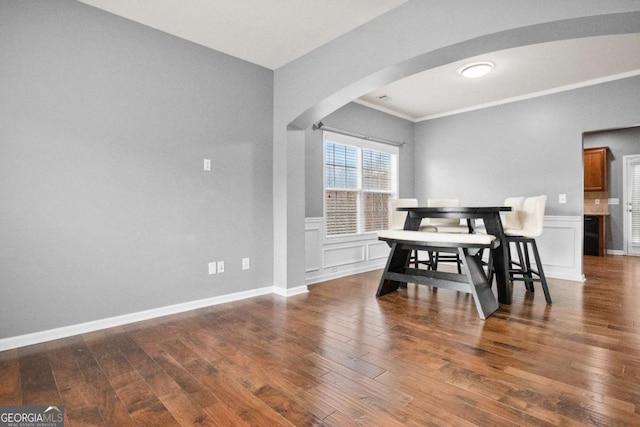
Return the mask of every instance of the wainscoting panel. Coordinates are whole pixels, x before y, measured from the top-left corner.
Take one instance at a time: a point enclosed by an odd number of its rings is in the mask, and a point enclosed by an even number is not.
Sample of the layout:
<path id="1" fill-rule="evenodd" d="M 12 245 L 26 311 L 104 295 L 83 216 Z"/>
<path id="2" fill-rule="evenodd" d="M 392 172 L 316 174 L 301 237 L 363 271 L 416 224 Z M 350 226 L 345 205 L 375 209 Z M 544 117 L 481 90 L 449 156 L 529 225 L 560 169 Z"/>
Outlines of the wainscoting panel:
<path id="1" fill-rule="evenodd" d="M 549 277 L 577 281 L 585 281 L 582 271 L 582 261 L 583 257 L 582 240 L 582 236 L 583 222 L 582 217 L 554 216 L 545 216 L 543 233 L 536 240 L 544 268 L 545 274 Z"/>
<path id="2" fill-rule="evenodd" d="M 367 260 L 378 260 L 382 259 L 386 264 L 386 260 L 388 257 L 390 249 L 389 245 L 385 242 L 379 241 L 368 243 L 367 246 L 368 253 Z"/>
<path id="3" fill-rule="evenodd" d="M 307 273 L 320 270 L 322 265 L 322 260 L 321 251 L 323 236 L 324 223 L 323 218 L 307 218 L 305 222 L 305 252 L 306 256 L 305 271 Z"/>
<path id="4" fill-rule="evenodd" d="M 345 245 L 336 245 L 332 247 L 323 247 L 324 263 L 324 267 L 327 268 L 336 267 L 359 263 L 365 261 L 365 244 L 356 242 L 347 246 Z"/>
<path id="5" fill-rule="evenodd" d="M 357 236 L 335 237 L 326 237 L 323 218 L 306 218 L 305 224 L 306 248 L 306 284 L 311 284 L 372 270 L 383 268 L 389 252 L 389 248 L 387 244 L 378 240 L 376 232 Z"/>
<path id="6" fill-rule="evenodd" d="M 306 218 L 306 285 L 367 271 L 384 268 L 389 251 L 387 244 L 378 240 L 375 233 L 358 236 L 340 237 L 325 237 L 324 218 Z M 551 278 L 556 278 L 575 281 L 585 281 L 582 271 L 582 218 L 577 216 L 545 216 L 543 234 L 536 239 L 546 275 Z"/>

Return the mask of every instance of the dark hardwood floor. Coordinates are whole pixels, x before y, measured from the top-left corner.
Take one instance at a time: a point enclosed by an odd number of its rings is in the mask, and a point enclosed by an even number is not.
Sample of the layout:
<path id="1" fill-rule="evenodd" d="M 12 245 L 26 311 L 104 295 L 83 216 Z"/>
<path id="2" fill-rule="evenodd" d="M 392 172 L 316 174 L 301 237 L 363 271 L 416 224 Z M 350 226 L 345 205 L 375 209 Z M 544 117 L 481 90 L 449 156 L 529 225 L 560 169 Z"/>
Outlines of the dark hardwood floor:
<path id="1" fill-rule="evenodd" d="M 67 426 L 192 425 L 240 426 L 309 425 L 352 426 L 398 426 L 625 425 L 640 425 L 640 258 L 611 256 L 585 258 L 586 283 L 549 280 L 554 306 L 546 305 L 540 287 L 535 294 L 526 294 L 523 283 L 516 283 L 512 306 L 503 306 L 486 321 L 480 320 L 469 294 L 412 286 L 376 300 L 375 296 L 380 270 L 310 286 L 310 293 L 289 298 L 265 296 L 0 353 L 0 405 L 64 404 Z"/>

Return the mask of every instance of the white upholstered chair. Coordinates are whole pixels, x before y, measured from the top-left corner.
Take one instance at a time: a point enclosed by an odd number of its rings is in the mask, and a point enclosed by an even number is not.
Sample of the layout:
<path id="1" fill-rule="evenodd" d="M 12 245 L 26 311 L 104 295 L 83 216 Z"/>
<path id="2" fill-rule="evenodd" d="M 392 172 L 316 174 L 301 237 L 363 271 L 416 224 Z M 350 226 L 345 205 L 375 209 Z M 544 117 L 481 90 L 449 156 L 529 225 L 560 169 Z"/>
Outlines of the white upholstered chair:
<path id="1" fill-rule="evenodd" d="M 522 222 L 520 216 L 523 208 L 525 197 L 512 197 L 505 199 L 504 206 L 509 207 L 512 209 L 510 212 L 506 212 L 505 216 L 504 229 L 511 229 L 518 230 L 522 228 Z"/>
<path id="2" fill-rule="evenodd" d="M 461 225 L 460 218 L 429 218 L 428 224 L 436 228 L 437 232 L 456 233 L 470 233 L 472 229 L 471 225 Z M 462 263 L 458 254 L 445 253 L 435 252 L 432 256 L 433 269 L 436 270 L 439 262 L 452 262 L 456 263 L 458 272 L 460 275 Z M 428 207 L 459 207 L 460 203 L 458 199 L 428 199 L 427 204 Z"/>
<path id="3" fill-rule="evenodd" d="M 395 230 L 403 230 L 408 213 L 403 211 L 398 211 L 397 208 L 404 207 L 418 207 L 418 203 L 417 199 L 408 199 L 390 199 L 388 212 L 389 216 L 388 224 L 390 229 Z M 419 264 L 423 264 L 431 267 L 431 254 L 427 253 L 428 260 L 420 260 L 417 250 L 413 250 L 411 256 L 410 261 L 414 264 L 415 268 L 418 268 Z M 420 226 L 419 231 L 436 231 L 435 227 L 426 224 Z"/>
<path id="4" fill-rule="evenodd" d="M 513 210 L 505 213 L 504 218 L 503 227 L 506 233 L 506 229 L 514 230 L 518 230 L 522 229 L 522 222 L 520 218 L 521 212 L 523 208 L 525 197 L 512 197 L 505 199 L 504 206 L 509 207 Z M 489 259 L 487 263 L 488 269 L 487 275 L 490 283 L 492 283 L 494 274 L 492 262 L 492 255 L 489 251 Z"/>
<path id="5" fill-rule="evenodd" d="M 398 211 L 397 208 L 406 207 L 418 207 L 418 199 L 411 199 L 406 198 L 402 199 L 389 199 L 389 229 L 402 230 L 404 226 L 408 213 L 403 211 Z M 420 225 L 419 231 L 437 231 L 436 228 L 425 223 Z"/>
<path id="6" fill-rule="evenodd" d="M 508 215 L 505 219 L 505 233 L 509 247 L 509 275 L 511 281 L 524 281 L 528 291 L 534 292 L 533 282 L 541 282 L 547 304 L 552 303 L 546 279 L 535 239 L 542 234 L 543 229 L 544 215 L 547 197 L 543 196 L 529 197 L 522 201 L 522 208 L 513 210 L 519 214 L 517 218 Z M 535 270 L 531 265 L 529 252 L 533 253 L 535 261 Z M 511 242 L 515 247 L 518 258 L 516 262 L 512 253 Z M 519 198 L 507 199 L 507 200 L 517 204 Z"/>
<path id="7" fill-rule="evenodd" d="M 470 229 L 468 225 L 461 225 L 461 222 L 459 218 L 429 218 L 428 224 L 436 228 L 437 232 L 458 233 L 469 233 Z M 459 207 L 460 203 L 458 199 L 428 199 L 427 204 L 428 207 Z"/>
<path id="8" fill-rule="evenodd" d="M 418 207 L 418 203 L 417 199 L 389 199 L 389 211 L 388 209 L 389 216 L 389 228 L 395 230 L 403 230 L 405 222 L 407 216 L 407 212 L 399 211 L 395 210 L 398 208 L 405 207 Z"/>

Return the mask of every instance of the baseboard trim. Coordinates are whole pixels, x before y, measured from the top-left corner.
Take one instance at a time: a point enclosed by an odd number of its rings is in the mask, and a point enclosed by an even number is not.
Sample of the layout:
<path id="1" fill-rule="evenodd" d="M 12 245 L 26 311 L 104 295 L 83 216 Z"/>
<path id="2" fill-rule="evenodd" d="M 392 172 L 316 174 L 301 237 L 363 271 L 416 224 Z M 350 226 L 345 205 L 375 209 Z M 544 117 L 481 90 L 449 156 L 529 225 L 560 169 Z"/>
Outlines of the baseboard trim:
<path id="1" fill-rule="evenodd" d="M 386 259 L 385 259 L 380 262 L 359 267 L 346 270 L 341 270 L 311 277 L 307 277 L 306 282 L 307 285 L 311 285 L 315 284 L 352 275 L 366 272 L 381 269 L 385 267 Z"/>
<path id="2" fill-rule="evenodd" d="M 289 297 L 306 293 L 308 293 L 308 289 L 306 285 L 305 285 L 293 288 L 288 288 L 274 287 L 273 289 L 273 293 L 284 297 Z"/>
<path id="3" fill-rule="evenodd" d="M 275 294 L 287 297 L 308 292 L 306 285 L 290 289 L 284 289 L 271 286 L 225 295 L 152 309 L 134 313 L 58 328 L 8 338 L 0 339 L 0 351 L 13 349 L 96 331 L 123 325 L 189 311 L 207 307 L 269 294 Z"/>
<path id="4" fill-rule="evenodd" d="M 554 272 L 553 271 L 549 272 L 547 271 L 547 267 L 544 267 L 546 271 L 544 271 L 546 278 L 551 279 L 557 279 L 578 282 L 586 282 L 586 278 L 583 273 L 578 275 L 572 274 L 566 274 Z"/>
<path id="5" fill-rule="evenodd" d="M 622 250 L 615 250 L 609 249 L 605 252 L 609 255 L 625 255 L 625 252 Z"/>

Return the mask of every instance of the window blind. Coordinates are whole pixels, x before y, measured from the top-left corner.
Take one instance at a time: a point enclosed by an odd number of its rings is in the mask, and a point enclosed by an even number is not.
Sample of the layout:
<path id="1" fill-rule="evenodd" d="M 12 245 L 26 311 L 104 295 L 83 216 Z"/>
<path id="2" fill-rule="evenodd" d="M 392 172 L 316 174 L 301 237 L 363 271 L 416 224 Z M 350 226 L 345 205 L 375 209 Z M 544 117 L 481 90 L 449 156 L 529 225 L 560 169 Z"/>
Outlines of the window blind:
<path id="1" fill-rule="evenodd" d="M 331 235 L 350 234 L 357 233 L 357 192 L 337 191 L 326 190 L 326 202 L 327 235 Z"/>
<path id="2" fill-rule="evenodd" d="M 326 232 L 328 236 L 371 232 L 388 228 L 388 201 L 397 194 L 397 147 L 377 147 L 377 144 L 352 137 L 325 132 L 324 141 L 325 207 Z"/>
<path id="3" fill-rule="evenodd" d="M 368 232 L 387 229 L 389 228 L 388 219 L 388 205 L 391 195 L 383 193 L 365 193 L 364 196 L 365 200 L 364 213 L 364 231 Z"/>

